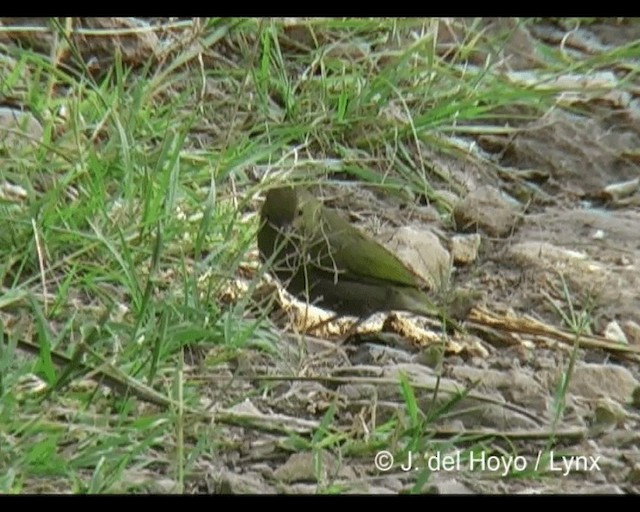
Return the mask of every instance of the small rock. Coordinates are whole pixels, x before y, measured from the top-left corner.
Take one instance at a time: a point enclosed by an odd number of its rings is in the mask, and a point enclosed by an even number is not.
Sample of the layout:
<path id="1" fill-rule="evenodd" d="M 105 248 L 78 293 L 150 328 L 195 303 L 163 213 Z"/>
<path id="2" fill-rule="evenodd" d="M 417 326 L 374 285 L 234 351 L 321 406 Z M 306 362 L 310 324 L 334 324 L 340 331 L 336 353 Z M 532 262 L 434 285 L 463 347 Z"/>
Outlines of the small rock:
<path id="1" fill-rule="evenodd" d="M 134 469 L 130 468 L 124 470 L 123 474 L 119 481 L 115 486 L 114 492 L 120 493 L 129 492 L 140 492 L 142 490 L 156 494 L 167 494 L 176 493 L 179 487 L 178 482 L 173 479 L 159 475 L 147 469 Z"/>
<path id="2" fill-rule="evenodd" d="M 15 151 L 20 148 L 29 145 L 37 144 L 42 139 L 43 133 L 43 128 L 39 121 L 30 113 L 7 107 L 0 107 L 0 149 L 3 149 Z"/>
<path id="3" fill-rule="evenodd" d="M 493 187 L 485 186 L 477 189 L 468 194 L 465 198 L 456 204 L 453 213 L 458 231 L 468 231 L 480 228 L 490 236 L 504 236 L 510 234 L 516 222 L 520 209 L 520 204 Z"/>
<path id="4" fill-rule="evenodd" d="M 450 209 L 454 207 L 460 199 L 458 195 L 451 191 L 444 189 L 435 190 L 435 197 L 437 202 L 445 205 Z"/>
<path id="5" fill-rule="evenodd" d="M 615 320 L 608 323 L 604 331 L 604 337 L 612 341 L 625 344 L 629 344 L 627 338 L 624 332 L 618 323 Z"/>
<path id="6" fill-rule="evenodd" d="M 151 487 L 153 493 L 164 494 L 172 494 L 176 493 L 179 488 L 179 484 L 175 480 L 168 478 L 160 478 L 158 479 L 154 479 Z"/>
<path id="7" fill-rule="evenodd" d="M 481 403 L 471 400 L 463 400 L 450 409 L 452 414 L 461 421 L 466 429 L 486 428 L 499 430 L 520 429 L 529 429 L 539 427 L 532 414 L 527 415 L 507 408 L 507 404 L 503 405 L 496 405 L 488 403 Z"/>
<path id="8" fill-rule="evenodd" d="M 401 349 L 393 346 L 386 346 L 373 342 L 363 341 L 364 336 L 357 339 L 358 343 L 354 353 L 348 358 L 353 365 L 372 364 L 386 365 L 399 362 L 404 363 L 410 363 L 415 356 L 405 349 Z M 387 339 L 397 345 L 402 342 L 399 336 L 393 333 L 373 333 L 374 339 L 386 342 Z"/>
<path id="9" fill-rule="evenodd" d="M 637 346 L 640 345 L 640 325 L 634 321 L 628 320 L 623 323 L 623 329 L 626 334 L 626 336 L 630 343 Z"/>
<path id="10" fill-rule="evenodd" d="M 432 289 L 440 289 L 447 283 L 451 270 L 451 257 L 448 251 L 442 246 L 438 237 L 431 230 L 407 226 L 396 230 L 386 239 L 381 239 L 382 243 L 406 265 L 426 282 Z"/>
<path id="11" fill-rule="evenodd" d="M 314 482 L 333 479 L 337 477 L 355 481 L 356 476 L 351 468 L 343 464 L 334 456 L 328 452 L 324 452 L 315 454 L 310 452 L 300 452 L 292 454 L 286 462 L 274 471 L 274 477 L 280 481 L 289 483 L 296 482 Z M 316 456 L 320 457 L 321 461 L 316 461 Z M 321 474 L 317 474 L 320 470 Z"/>
<path id="12" fill-rule="evenodd" d="M 228 411 L 240 414 L 249 414 L 258 416 L 263 414 L 248 398 L 243 401 L 231 407 Z"/>
<path id="13" fill-rule="evenodd" d="M 480 389 L 495 390 L 500 391 L 509 401 L 524 405 L 533 413 L 537 413 L 542 417 L 546 413 L 548 393 L 533 377 L 521 370 L 500 371 L 491 369 L 482 369 L 465 366 L 451 367 L 450 376 L 463 381 L 480 382 Z"/>
<path id="14" fill-rule="evenodd" d="M 276 488 L 267 483 L 263 477 L 258 473 L 252 471 L 247 473 L 239 474 L 226 470 L 217 479 L 216 486 L 219 493 L 226 494 L 277 494 Z"/>
<path id="15" fill-rule="evenodd" d="M 343 385 L 338 388 L 340 394 L 350 403 L 361 401 L 375 400 L 377 393 L 377 389 L 374 385 L 365 383 L 356 383 L 352 384 L 347 384 Z"/>
<path id="16" fill-rule="evenodd" d="M 640 188 L 640 178 L 635 178 L 628 181 L 612 184 L 605 187 L 602 192 L 603 196 L 612 201 L 616 201 L 630 196 L 637 192 Z"/>
<path id="17" fill-rule="evenodd" d="M 476 260 L 481 241 L 481 236 L 475 232 L 474 234 L 462 235 L 456 235 L 451 238 L 451 252 L 455 263 L 462 264 L 468 264 Z"/>
<path id="18" fill-rule="evenodd" d="M 588 261 L 588 256 L 584 252 L 580 252 L 559 247 L 547 242 L 531 241 L 527 241 L 515 244 L 510 249 L 510 254 L 519 260 L 523 263 L 538 263 L 539 266 L 541 261 L 546 262 L 548 266 L 561 264 L 566 265 L 578 265 L 582 262 Z"/>
<path id="19" fill-rule="evenodd" d="M 626 403 L 631 400 L 634 389 L 640 385 L 628 369 L 621 366 L 614 365 L 583 363 L 577 363 L 571 378 L 569 389 L 570 393 L 587 398 L 598 398 L 607 397 L 622 403 Z"/>
<path id="20" fill-rule="evenodd" d="M 600 398 L 597 403 L 594 412 L 594 420 L 591 432 L 594 433 L 601 433 L 610 431 L 623 423 L 627 416 L 627 414 L 623 406 L 619 403 L 607 398 Z"/>
<path id="21" fill-rule="evenodd" d="M 597 290 L 611 282 L 610 274 L 604 265 L 589 258 L 587 254 L 557 246 L 543 241 L 526 241 L 515 244 L 508 249 L 510 257 L 519 265 L 547 270 L 554 270 L 561 269 L 564 276 L 572 282 L 581 283 L 587 283 Z"/>
<path id="22" fill-rule="evenodd" d="M 379 368 L 382 370 L 381 377 L 387 378 L 395 380 L 405 377 L 409 379 L 414 384 L 419 387 L 423 386 L 429 388 L 440 382 L 443 390 L 455 390 L 459 388 L 459 384 L 452 380 L 439 377 L 434 370 L 423 365 L 412 363 L 405 364 L 398 363 Z"/>
<path id="23" fill-rule="evenodd" d="M 603 447 L 611 447 L 618 450 L 624 449 L 624 448 L 637 446 L 640 442 L 640 432 L 625 430 L 615 430 L 605 434 L 598 438 L 598 443 Z"/>
<path id="24" fill-rule="evenodd" d="M 314 495 L 318 493 L 318 484 L 304 483 L 297 483 L 291 485 L 287 487 L 285 493 L 288 495 Z"/>
<path id="25" fill-rule="evenodd" d="M 4 183 L 0 183 L 0 200 L 14 202 L 21 202 L 27 199 L 28 195 L 27 190 L 22 187 L 18 185 L 14 185 L 5 181 Z"/>
<path id="26" fill-rule="evenodd" d="M 327 51 L 326 55 L 336 59 L 349 60 L 361 60 L 366 58 L 371 52 L 370 44 L 364 41 L 350 40 L 347 42 L 337 42 L 330 46 Z"/>

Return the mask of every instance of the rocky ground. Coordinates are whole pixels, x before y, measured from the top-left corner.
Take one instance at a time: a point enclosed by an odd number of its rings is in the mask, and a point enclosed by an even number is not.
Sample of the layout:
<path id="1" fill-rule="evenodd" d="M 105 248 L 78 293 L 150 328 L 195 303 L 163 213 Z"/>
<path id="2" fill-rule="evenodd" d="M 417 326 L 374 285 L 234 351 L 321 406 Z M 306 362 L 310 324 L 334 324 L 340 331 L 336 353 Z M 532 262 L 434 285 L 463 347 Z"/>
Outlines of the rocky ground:
<path id="1" fill-rule="evenodd" d="M 343 485 L 351 492 L 398 492 L 412 488 L 428 467 L 431 471 L 423 490 L 447 493 L 607 493 L 638 492 L 640 468 L 638 396 L 640 349 L 640 190 L 637 151 L 640 140 L 640 120 L 637 99 L 621 104 L 617 98 L 592 99 L 591 116 L 556 110 L 535 122 L 521 124 L 516 135 L 478 137 L 477 143 L 484 158 L 460 160 L 434 152 L 425 156 L 430 166 L 454 175 L 469 191 L 454 207 L 455 226 L 440 225 L 428 204 L 407 207 L 366 191 L 343 187 L 324 189 L 329 202 L 385 242 L 383 225 L 390 231 L 409 225 L 418 233 L 408 245 L 428 246 L 418 256 L 433 262 L 444 248 L 456 258 L 451 281 L 466 290 L 482 290 L 484 298 L 467 316 L 466 332 L 450 334 L 444 344 L 445 356 L 435 364 L 425 353 L 441 339 L 436 327 L 393 327 L 398 315 L 372 322 L 390 335 L 351 336 L 340 348 L 315 337 L 286 334 L 282 339 L 284 357 L 250 364 L 252 374 L 258 364 L 266 373 L 298 375 L 303 380 L 277 386 L 256 404 L 261 409 L 292 417 L 317 418 L 334 404 L 336 423 L 350 426 L 366 444 L 371 423 L 380 424 L 406 407 L 397 383 L 399 374 L 410 376 L 421 412 L 434 411 L 434 389 L 438 388 L 436 403 L 445 404 L 457 391 L 473 389 L 428 426 L 433 433 L 403 449 L 397 445 L 377 461 L 372 457 L 354 458 L 335 452 L 323 455 L 322 476 L 337 486 Z M 318 465 L 313 453 L 281 455 L 266 464 L 263 457 L 252 466 L 250 449 L 233 468 L 221 468 L 223 479 L 235 490 L 314 492 Z M 637 40 L 640 34 L 618 33 L 602 24 L 580 33 L 583 38 L 613 45 L 612 38 Z M 486 161 L 511 169 L 510 173 L 496 173 Z M 440 236 L 441 246 L 433 242 L 433 232 Z M 470 436 L 474 441 L 460 442 L 458 436 Z"/>

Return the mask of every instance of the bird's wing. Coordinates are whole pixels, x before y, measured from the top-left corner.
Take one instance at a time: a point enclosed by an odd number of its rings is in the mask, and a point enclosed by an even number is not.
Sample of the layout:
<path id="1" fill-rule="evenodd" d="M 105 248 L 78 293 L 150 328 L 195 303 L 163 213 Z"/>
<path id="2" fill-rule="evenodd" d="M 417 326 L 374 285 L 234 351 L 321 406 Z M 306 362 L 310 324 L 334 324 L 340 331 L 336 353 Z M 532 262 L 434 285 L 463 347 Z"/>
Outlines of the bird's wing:
<path id="1" fill-rule="evenodd" d="M 353 275 L 366 280 L 383 281 L 393 284 L 415 287 L 421 285 L 420 278 L 413 273 L 400 259 L 382 245 L 354 227 L 349 225 L 349 230 L 345 232 L 348 236 L 341 236 L 334 229 L 334 241 L 330 244 L 333 249 L 333 256 L 339 266 L 344 267 Z"/>
<path id="2" fill-rule="evenodd" d="M 409 270 L 403 262 L 396 256 L 379 243 L 369 237 L 344 219 L 337 213 L 325 207 L 313 197 L 305 197 L 302 203 L 302 224 L 312 235 L 308 237 L 311 241 L 307 251 L 311 256 L 308 261 L 317 268 L 322 271 L 334 274 L 334 279 L 338 278 L 366 282 L 393 284 L 415 287 L 424 285 L 419 277 Z"/>

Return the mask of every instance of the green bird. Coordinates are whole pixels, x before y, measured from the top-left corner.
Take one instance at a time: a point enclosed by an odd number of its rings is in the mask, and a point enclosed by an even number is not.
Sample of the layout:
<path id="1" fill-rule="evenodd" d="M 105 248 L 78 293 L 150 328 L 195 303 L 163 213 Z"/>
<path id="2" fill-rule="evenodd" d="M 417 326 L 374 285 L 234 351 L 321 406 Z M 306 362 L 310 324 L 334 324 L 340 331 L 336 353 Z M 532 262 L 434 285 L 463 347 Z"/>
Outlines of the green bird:
<path id="1" fill-rule="evenodd" d="M 261 210 L 261 223 L 257 238 L 262 260 L 270 264 L 271 269 L 290 293 L 313 304 L 332 310 L 341 315 L 367 316 L 379 311 L 405 311 L 423 315 L 443 314 L 422 290 L 425 283 L 402 263 L 393 253 L 352 225 L 335 211 L 328 208 L 304 189 L 288 186 L 269 190 Z"/>

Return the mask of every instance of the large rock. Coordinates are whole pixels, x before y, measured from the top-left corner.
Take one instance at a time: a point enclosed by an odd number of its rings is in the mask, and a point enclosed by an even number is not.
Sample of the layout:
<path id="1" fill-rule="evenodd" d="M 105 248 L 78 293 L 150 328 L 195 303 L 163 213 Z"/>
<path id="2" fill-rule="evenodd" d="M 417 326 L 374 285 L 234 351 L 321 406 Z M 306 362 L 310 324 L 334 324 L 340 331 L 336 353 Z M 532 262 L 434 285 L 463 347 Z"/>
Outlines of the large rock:
<path id="1" fill-rule="evenodd" d="M 458 231 L 465 231 L 480 230 L 491 236 L 505 236 L 511 233 L 517 221 L 520 211 L 519 203 L 502 193 L 496 188 L 489 186 L 483 186 L 471 192 L 454 207 L 453 215 Z"/>

